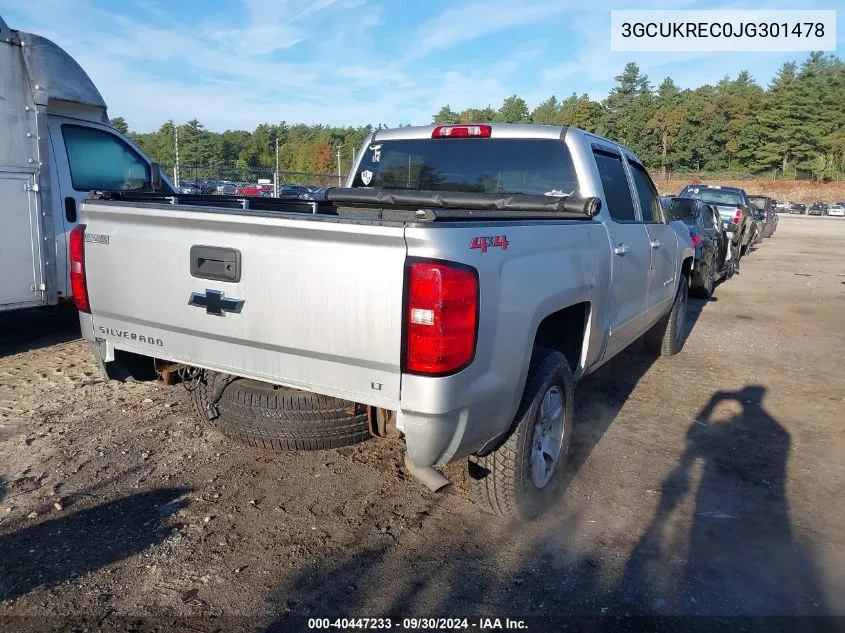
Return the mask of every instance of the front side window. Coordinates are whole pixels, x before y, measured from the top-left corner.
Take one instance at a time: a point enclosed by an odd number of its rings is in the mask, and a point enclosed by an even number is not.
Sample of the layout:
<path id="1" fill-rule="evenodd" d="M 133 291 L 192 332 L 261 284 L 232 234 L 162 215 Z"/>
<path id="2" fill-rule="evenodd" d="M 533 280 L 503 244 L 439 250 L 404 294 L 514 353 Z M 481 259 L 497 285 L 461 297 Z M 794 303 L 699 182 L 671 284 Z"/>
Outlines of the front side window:
<path id="1" fill-rule="evenodd" d="M 631 192 L 624 168 L 621 155 L 594 149 L 594 154 L 609 213 L 614 220 L 624 222 L 632 222 L 637 220 Z"/>
<path id="2" fill-rule="evenodd" d="M 123 140 L 106 131 L 93 128 L 73 125 L 61 125 L 70 171 L 73 189 L 79 191 L 102 190 L 114 190 L 125 191 L 142 189 L 150 186 L 150 168 L 147 162 L 142 158 Z"/>
<path id="3" fill-rule="evenodd" d="M 639 200 L 643 222 L 662 222 L 662 216 L 659 195 L 651 179 L 645 170 L 638 163 L 629 162 L 631 169 L 633 179 Z"/>

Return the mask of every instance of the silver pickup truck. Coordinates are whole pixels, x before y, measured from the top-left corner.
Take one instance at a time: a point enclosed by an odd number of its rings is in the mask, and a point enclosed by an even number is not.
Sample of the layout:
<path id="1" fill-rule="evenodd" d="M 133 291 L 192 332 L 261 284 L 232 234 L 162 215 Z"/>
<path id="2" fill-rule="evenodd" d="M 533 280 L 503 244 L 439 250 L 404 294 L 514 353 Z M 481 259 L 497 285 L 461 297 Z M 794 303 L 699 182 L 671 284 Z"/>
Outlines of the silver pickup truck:
<path id="1" fill-rule="evenodd" d="M 360 149 L 346 187 L 327 190 L 324 200 L 311 202 L 261 198 L 160 196 L 115 192 L 97 193 L 81 205 L 82 219 L 71 240 L 72 280 L 84 334 L 106 373 L 113 378 L 154 376 L 153 369 L 179 378 L 192 393 L 199 416 L 232 437 L 272 449 L 330 448 L 381 435 L 404 438 L 407 468 L 433 490 L 449 482 L 433 467 L 467 456 L 482 506 L 502 516 L 534 518 L 556 497 L 571 438 L 575 381 L 596 369 L 642 335 L 653 352 L 672 355 L 681 349 L 693 248 L 687 227 L 665 220 L 654 185 L 634 153 L 609 140 L 571 127 L 496 124 L 412 127 L 374 132 Z"/>

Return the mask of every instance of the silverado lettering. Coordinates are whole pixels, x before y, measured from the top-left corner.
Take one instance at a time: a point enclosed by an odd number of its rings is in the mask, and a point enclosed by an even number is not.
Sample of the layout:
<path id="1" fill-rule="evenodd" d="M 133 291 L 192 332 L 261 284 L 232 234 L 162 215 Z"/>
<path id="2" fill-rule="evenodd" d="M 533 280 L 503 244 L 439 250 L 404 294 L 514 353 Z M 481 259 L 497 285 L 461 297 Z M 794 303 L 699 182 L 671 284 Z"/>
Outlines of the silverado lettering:
<path id="1" fill-rule="evenodd" d="M 99 333 L 125 339 L 136 342 L 163 347 L 164 343 L 161 339 L 142 335 L 132 332 L 99 326 Z"/>

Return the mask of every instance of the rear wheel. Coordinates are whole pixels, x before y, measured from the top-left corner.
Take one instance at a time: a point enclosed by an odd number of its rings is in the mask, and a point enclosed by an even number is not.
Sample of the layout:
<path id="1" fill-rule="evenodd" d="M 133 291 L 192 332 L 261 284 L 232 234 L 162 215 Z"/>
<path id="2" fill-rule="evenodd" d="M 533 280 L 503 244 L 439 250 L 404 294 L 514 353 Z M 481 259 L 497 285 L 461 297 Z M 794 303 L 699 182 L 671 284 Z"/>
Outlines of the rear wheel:
<path id="1" fill-rule="evenodd" d="M 678 353 L 682 349 L 685 338 L 686 324 L 687 301 L 689 288 L 687 277 L 682 277 L 677 289 L 675 298 L 670 312 L 654 325 L 644 336 L 644 344 L 646 350 L 657 355 L 670 356 Z"/>
<path id="2" fill-rule="evenodd" d="M 225 386 L 217 404 L 220 416 L 209 420 L 206 412 L 224 378 L 221 374 L 206 371 L 194 384 L 191 395 L 197 417 L 201 422 L 209 425 L 228 437 L 251 446 L 273 450 L 317 450 L 335 448 L 362 442 L 370 437 L 365 407 L 352 402 L 295 389 L 244 379 L 237 379 Z"/>
<path id="3" fill-rule="evenodd" d="M 568 363 L 563 354 L 555 350 L 539 347 L 534 350 L 524 391 L 511 434 L 499 448 L 484 456 L 471 458 L 469 472 L 478 503 L 487 511 L 500 516 L 528 520 L 536 518 L 558 498 L 571 440 L 574 410 L 574 380 Z"/>

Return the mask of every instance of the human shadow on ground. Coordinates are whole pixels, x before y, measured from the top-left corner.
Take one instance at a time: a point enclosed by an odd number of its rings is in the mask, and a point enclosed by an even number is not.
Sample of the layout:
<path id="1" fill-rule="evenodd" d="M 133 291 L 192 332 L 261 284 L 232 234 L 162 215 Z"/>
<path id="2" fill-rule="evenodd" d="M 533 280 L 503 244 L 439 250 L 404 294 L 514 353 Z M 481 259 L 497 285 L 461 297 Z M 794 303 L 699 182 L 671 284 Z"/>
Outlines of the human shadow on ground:
<path id="1" fill-rule="evenodd" d="M 762 406 L 764 387 L 750 385 L 738 391 L 715 393 L 687 432 L 686 445 L 677 464 L 664 480 L 655 515 L 616 574 L 599 548 L 585 550 L 577 544 L 578 512 L 549 524 L 544 532 L 532 524 L 513 523 L 498 531 L 487 530 L 490 540 L 467 538 L 458 526 L 442 525 L 442 539 L 422 547 L 412 534 L 393 544 L 372 544 L 339 561 L 317 561 L 270 597 L 278 616 L 264 631 L 286 631 L 303 617 L 455 617 L 462 616 L 588 618 L 578 630 L 616 630 L 621 621 L 623 630 L 831 630 L 832 620 L 795 620 L 792 615 L 827 615 L 813 562 L 794 536 L 787 505 L 785 479 L 790 447 L 790 435 Z M 521 554 L 505 570 L 498 563 L 500 553 L 516 545 Z M 716 417 L 726 402 L 739 411 L 726 419 Z M 669 619 L 655 621 L 636 621 L 640 617 Z M 479 514 L 480 522 L 497 521 Z M 556 540 L 554 549 L 542 537 Z"/>
<path id="2" fill-rule="evenodd" d="M 738 391 L 717 391 L 695 418 L 687 432 L 685 450 L 672 472 L 665 478 L 655 516 L 632 552 L 612 594 L 615 603 L 634 609 L 664 608 L 674 612 L 718 614 L 824 614 L 824 602 L 810 557 L 794 538 L 786 495 L 786 476 L 790 445 L 790 434 L 763 408 L 764 386 L 750 385 Z M 688 534 L 680 534 L 676 515 L 692 494 L 692 518 Z M 719 409 L 727 409 L 728 417 L 715 417 Z M 698 485 L 693 490 L 695 475 L 700 470 Z"/>

